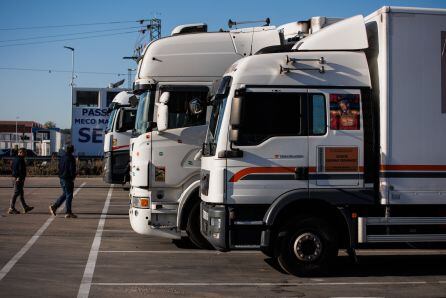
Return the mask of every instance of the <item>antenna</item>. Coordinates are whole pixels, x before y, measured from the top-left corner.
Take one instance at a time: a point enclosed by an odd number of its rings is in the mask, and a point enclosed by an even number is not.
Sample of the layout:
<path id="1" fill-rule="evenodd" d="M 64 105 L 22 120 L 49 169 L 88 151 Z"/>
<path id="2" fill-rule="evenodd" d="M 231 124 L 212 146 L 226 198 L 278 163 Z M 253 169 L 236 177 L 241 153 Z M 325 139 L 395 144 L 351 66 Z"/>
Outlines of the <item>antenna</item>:
<path id="1" fill-rule="evenodd" d="M 234 21 L 230 19 L 229 19 L 228 23 L 228 27 L 231 28 L 234 26 L 240 25 L 243 24 L 260 23 L 265 23 L 264 26 L 269 26 L 270 24 L 270 18 L 267 18 L 263 20 L 243 21 Z"/>

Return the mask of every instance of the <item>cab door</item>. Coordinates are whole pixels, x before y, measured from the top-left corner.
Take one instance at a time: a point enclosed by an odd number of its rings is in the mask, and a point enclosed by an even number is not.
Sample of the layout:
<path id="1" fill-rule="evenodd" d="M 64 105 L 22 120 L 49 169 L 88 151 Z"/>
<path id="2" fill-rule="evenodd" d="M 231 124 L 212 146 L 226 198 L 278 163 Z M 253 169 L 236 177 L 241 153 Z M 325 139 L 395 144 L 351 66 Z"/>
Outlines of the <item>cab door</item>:
<path id="1" fill-rule="evenodd" d="M 226 186 L 226 196 L 228 204 L 270 204 L 279 196 L 288 191 L 298 189 L 308 192 L 308 156 L 307 111 L 307 89 L 267 88 L 254 88 L 247 88 L 243 96 L 239 134 L 238 142 L 228 145 L 227 151 L 241 150 L 243 156 L 234 158 L 227 158 Z"/>
<path id="2" fill-rule="evenodd" d="M 323 188 L 358 188 L 363 187 L 363 174 L 364 170 L 363 165 L 364 148 L 363 147 L 364 140 L 362 111 L 361 102 L 361 92 L 357 89 L 309 89 L 309 143 L 310 189 Z"/>
<path id="3" fill-rule="evenodd" d="M 164 187 L 178 187 L 187 180 L 196 175 L 199 180 L 200 160 L 195 158 L 200 149 L 205 137 L 207 127 L 206 122 L 206 103 L 208 92 L 208 88 L 204 86 L 185 87 L 181 86 L 172 86 L 172 87 L 161 89 L 161 92 L 170 92 L 168 107 L 168 127 L 166 131 L 152 133 L 152 159 L 150 175 L 150 184 L 151 188 Z M 203 108 L 201 112 L 193 115 L 189 109 L 189 103 L 194 100 L 200 102 Z"/>

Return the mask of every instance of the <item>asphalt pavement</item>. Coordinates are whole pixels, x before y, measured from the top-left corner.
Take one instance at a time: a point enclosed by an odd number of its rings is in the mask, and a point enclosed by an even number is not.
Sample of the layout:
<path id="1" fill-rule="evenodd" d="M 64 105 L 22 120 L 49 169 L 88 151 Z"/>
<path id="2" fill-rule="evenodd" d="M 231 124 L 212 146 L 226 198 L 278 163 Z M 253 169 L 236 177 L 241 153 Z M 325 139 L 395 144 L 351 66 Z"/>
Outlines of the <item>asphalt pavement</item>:
<path id="1" fill-rule="evenodd" d="M 311 278 L 300 278 L 280 272 L 272 261 L 257 251 L 236 251 L 225 253 L 208 250 L 193 249 L 183 243 L 159 238 L 141 236 L 132 231 L 128 218 L 128 191 L 119 186 L 105 185 L 100 178 L 81 178 L 76 181 L 76 195 L 73 201 L 73 211 L 80 217 L 76 219 L 65 219 L 61 209 L 56 217 L 49 214 L 48 207 L 61 193 L 56 177 L 39 178 L 33 177 L 28 179 L 25 194 L 28 203 L 36 208 L 30 214 L 10 215 L 6 214 L 12 190 L 10 178 L 0 176 L 0 297 L 255 297 L 446 297 L 446 249 L 371 249 L 358 251 L 359 264 L 355 264 L 342 252 L 329 275 Z"/>

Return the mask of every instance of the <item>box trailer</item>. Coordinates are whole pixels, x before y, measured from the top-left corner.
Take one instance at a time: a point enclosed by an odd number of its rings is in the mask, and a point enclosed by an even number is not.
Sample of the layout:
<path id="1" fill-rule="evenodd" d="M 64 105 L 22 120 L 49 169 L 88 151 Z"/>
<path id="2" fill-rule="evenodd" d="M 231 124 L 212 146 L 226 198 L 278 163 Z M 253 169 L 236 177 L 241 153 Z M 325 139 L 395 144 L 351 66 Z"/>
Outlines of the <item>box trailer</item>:
<path id="1" fill-rule="evenodd" d="M 201 182 L 201 231 L 208 241 L 219 250 L 259 248 L 267 255 L 277 259 L 283 269 L 293 274 L 306 274 L 326 269 L 341 247 L 354 256 L 355 248 L 373 243 L 446 242 L 446 165 L 445 60 L 446 9 L 383 7 L 366 18 L 355 16 L 333 24 L 297 42 L 291 51 L 256 55 L 237 61 L 224 76 L 224 87 L 215 99 L 206 141 L 203 147 Z"/>

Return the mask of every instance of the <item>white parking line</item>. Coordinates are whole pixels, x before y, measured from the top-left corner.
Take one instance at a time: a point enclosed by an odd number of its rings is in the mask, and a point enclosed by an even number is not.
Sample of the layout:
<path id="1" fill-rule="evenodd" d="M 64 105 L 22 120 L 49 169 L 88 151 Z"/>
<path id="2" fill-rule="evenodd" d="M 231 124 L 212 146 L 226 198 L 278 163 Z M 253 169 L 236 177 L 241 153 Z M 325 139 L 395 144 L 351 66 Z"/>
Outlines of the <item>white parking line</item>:
<path id="1" fill-rule="evenodd" d="M 112 219 L 128 219 L 129 217 L 129 215 L 127 214 L 117 214 L 113 215 L 108 215 L 107 218 Z"/>
<path id="2" fill-rule="evenodd" d="M 116 233 L 136 233 L 132 230 L 127 230 L 111 229 L 104 229 L 103 232 Z"/>
<path id="3" fill-rule="evenodd" d="M 424 281 L 379 281 L 374 282 L 313 282 L 291 283 L 270 283 L 266 282 L 254 283 L 245 282 L 247 283 L 234 282 L 236 283 L 228 282 L 201 282 L 179 283 L 171 283 L 167 282 L 163 283 L 99 283 L 93 283 L 93 285 L 98 286 L 236 286 L 259 287 L 282 286 L 349 286 L 347 285 L 353 286 L 358 285 L 362 286 L 373 285 L 416 285 L 439 284 L 446 282 L 444 281 L 434 281 L 430 282 Z"/>
<path id="4" fill-rule="evenodd" d="M 45 231 L 52 222 L 56 217 L 54 216 L 50 216 L 34 235 L 31 238 L 22 248 L 18 253 L 16 253 L 0 271 L 0 282 L 14 266 L 33 245 Z M 86 184 L 86 182 L 84 182 L 74 191 L 73 196 L 73 197 L 77 195 L 77 194 Z"/>
<path id="5" fill-rule="evenodd" d="M 101 241 L 102 234 L 106 219 L 108 210 L 109 207 L 114 185 L 112 184 L 109 189 L 107 196 L 101 215 L 93 242 L 91 248 L 81 283 L 77 297 L 88 297 L 89 295 L 96 263 Z"/>
<path id="6" fill-rule="evenodd" d="M 98 252 L 102 253 L 138 253 L 159 254 L 221 254 L 225 255 L 236 254 L 263 254 L 259 251 L 236 251 L 224 252 L 209 250 L 205 250 L 192 249 L 188 250 L 173 250 L 169 251 L 155 250 L 148 250 L 144 251 L 140 250 L 128 250 L 124 251 L 114 250 L 102 250 Z"/>

